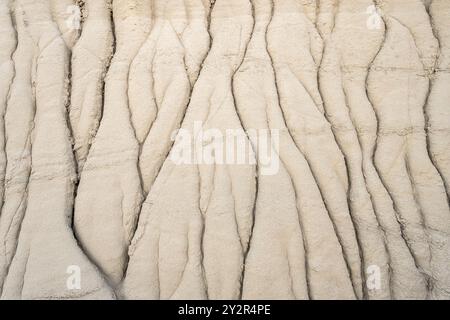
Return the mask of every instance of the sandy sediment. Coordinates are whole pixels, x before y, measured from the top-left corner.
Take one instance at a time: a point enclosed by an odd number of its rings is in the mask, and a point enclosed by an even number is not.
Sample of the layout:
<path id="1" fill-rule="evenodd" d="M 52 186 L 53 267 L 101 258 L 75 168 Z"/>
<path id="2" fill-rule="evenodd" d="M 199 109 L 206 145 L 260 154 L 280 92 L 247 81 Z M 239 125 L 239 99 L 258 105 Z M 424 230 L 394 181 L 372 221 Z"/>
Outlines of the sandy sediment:
<path id="1" fill-rule="evenodd" d="M 97 268 L 91 264 L 77 244 L 71 228 L 71 219 L 73 206 L 75 171 L 69 132 L 66 120 L 67 113 L 66 104 L 68 93 L 67 87 L 69 60 L 69 53 L 61 34 L 52 18 L 50 3 L 46 1 L 24 1 L 18 3 L 18 18 L 27 21 L 28 33 L 35 45 L 34 76 L 35 113 L 31 138 L 31 171 L 27 188 L 28 192 L 26 208 L 18 237 L 17 249 L 12 260 L 3 287 L 2 298 L 9 299 L 23 298 L 28 299 L 46 298 L 45 299 L 82 297 L 89 298 L 111 298 L 114 294 L 106 284 Z M 77 265 L 88 281 L 80 292 L 69 292 L 64 285 L 67 277 L 67 268 L 71 265 Z M 65 243 L 63 251 L 57 250 L 61 243 Z M 40 195 L 43 189 L 47 193 L 43 199 Z M 51 71 L 55 77 L 47 77 Z M 44 283 L 48 285 L 44 288 L 40 285 Z"/>
<path id="2" fill-rule="evenodd" d="M 0 283 L 1 299 L 450 299 L 450 95 L 450 2 L 441 0 L 0 0 Z"/>

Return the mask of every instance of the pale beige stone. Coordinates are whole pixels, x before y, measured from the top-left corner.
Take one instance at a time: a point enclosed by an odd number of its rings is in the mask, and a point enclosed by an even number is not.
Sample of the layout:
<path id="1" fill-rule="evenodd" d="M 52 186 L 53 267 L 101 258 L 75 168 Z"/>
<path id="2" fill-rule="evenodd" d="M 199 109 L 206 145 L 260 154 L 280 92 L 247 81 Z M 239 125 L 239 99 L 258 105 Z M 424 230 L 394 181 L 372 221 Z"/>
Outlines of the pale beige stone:
<path id="1" fill-rule="evenodd" d="M 0 251 L 0 299 L 450 299 L 450 0 L 0 0 Z M 179 160 L 188 147 L 193 153 Z M 268 172 L 268 164 L 276 165 Z"/>

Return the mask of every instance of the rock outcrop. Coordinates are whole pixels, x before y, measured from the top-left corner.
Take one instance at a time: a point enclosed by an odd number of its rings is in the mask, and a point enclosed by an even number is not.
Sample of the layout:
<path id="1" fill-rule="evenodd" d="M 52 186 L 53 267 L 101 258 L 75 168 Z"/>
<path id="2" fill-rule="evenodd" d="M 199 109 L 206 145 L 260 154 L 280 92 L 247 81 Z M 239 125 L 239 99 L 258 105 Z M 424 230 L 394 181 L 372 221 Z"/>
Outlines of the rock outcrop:
<path id="1" fill-rule="evenodd" d="M 2 299 L 450 299 L 450 0 L 0 0 L 0 263 L 0 295 Z"/>

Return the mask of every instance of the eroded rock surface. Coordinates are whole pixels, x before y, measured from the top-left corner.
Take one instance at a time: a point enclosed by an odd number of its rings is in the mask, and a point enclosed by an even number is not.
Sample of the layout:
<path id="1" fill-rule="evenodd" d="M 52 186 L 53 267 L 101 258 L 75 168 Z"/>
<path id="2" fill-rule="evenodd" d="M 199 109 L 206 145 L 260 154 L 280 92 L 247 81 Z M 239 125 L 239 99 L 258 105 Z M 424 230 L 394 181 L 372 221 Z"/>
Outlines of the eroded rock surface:
<path id="1" fill-rule="evenodd" d="M 1 299 L 450 299 L 450 1 L 444 0 L 53 0 L 0 0 L 0 289 Z"/>

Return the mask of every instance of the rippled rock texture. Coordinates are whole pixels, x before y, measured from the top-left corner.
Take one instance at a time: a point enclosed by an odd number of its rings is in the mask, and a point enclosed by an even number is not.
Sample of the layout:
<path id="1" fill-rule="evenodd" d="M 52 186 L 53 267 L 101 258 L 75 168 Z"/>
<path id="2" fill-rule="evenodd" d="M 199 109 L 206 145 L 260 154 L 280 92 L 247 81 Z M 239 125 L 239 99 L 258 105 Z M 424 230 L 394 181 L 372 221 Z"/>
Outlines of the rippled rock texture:
<path id="1" fill-rule="evenodd" d="M 0 287 L 1 299 L 450 299 L 450 0 L 4 0 L 0 0 Z"/>

